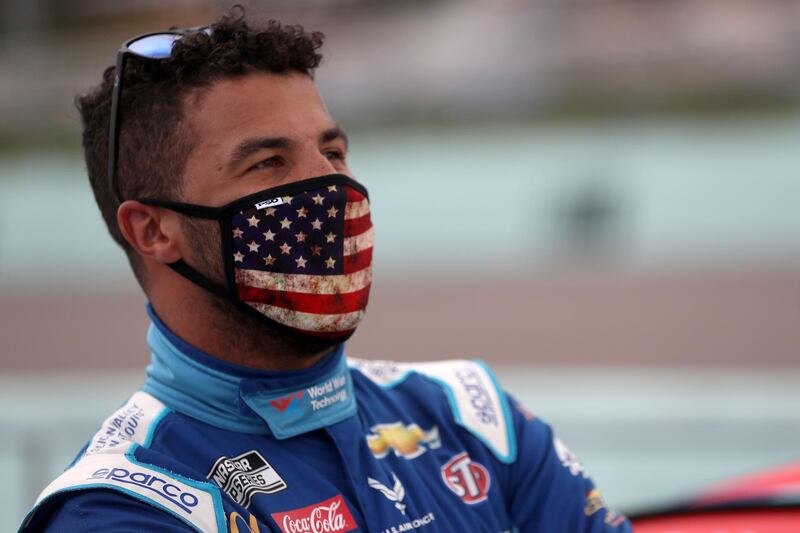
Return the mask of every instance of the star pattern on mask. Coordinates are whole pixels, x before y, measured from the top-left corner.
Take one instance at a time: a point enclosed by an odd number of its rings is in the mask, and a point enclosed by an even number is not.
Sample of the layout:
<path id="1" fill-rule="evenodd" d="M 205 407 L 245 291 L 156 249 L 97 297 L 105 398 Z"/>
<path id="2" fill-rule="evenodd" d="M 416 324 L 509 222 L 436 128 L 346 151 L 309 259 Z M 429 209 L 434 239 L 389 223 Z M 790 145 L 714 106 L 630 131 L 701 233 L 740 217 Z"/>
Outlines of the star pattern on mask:
<path id="1" fill-rule="evenodd" d="M 371 226 L 369 219 L 365 220 L 362 211 L 363 196 L 347 187 L 331 185 L 282 197 L 268 208 L 259 209 L 256 204 L 233 216 L 230 222 L 232 235 L 230 242 L 237 277 L 241 271 L 253 273 L 255 277 L 246 276 L 241 280 L 257 280 L 262 273 L 278 273 L 289 276 L 296 274 L 311 276 L 347 274 L 368 267 L 370 254 L 361 252 L 365 243 L 368 248 L 370 244 L 361 235 L 368 231 Z M 264 195 L 264 203 L 270 204 L 276 197 Z M 359 244 L 355 247 L 356 237 Z"/>

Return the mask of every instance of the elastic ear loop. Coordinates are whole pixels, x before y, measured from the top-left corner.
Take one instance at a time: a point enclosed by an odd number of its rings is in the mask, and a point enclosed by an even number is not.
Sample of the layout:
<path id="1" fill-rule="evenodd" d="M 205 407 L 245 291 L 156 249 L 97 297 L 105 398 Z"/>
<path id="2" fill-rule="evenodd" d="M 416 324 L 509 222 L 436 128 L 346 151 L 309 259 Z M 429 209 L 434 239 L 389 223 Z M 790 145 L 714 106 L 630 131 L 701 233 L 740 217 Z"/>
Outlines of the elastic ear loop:
<path id="1" fill-rule="evenodd" d="M 174 271 L 186 279 L 206 290 L 214 294 L 224 298 L 229 298 L 229 292 L 226 287 L 212 280 L 191 266 L 182 259 L 167 265 Z M 148 205 L 163 207 L 187 216 L 192 217 L 219 221 L 218 209 L 210 208 L 177 202 L 144 199 L 139 201 Z"/>
<path id="2" fill-rule="evenodd" d="M 178 261 L 167 265 L 177 273 L 192 282 L 204 289 L 216 295 L 226 298 L 229 296 L 227 289 L 223 286 L 213 281 L 192 267 L 182 260 Z"/>

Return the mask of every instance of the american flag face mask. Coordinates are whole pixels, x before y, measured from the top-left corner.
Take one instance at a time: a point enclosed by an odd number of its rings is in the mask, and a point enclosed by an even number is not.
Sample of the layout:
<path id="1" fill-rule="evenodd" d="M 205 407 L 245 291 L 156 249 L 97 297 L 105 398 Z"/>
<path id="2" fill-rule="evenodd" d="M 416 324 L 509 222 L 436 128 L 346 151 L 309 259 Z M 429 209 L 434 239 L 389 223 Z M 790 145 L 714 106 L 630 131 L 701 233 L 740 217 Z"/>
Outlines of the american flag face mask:
<path id="1" fill-rule="evenodd" d="M 226 279 L 225 286 L 211 280 L 182 261 L 169 265 L 177 272 L 205 289 L 234 301 L 247 312 L 297 333 L 344 340 L 352 334 L 364 316 L 370 290 L 373 234 L 367 189 L 348 176 L 333 174 L 274 187 L 245 197 L 220 208 L 157 200 L 140 200 L 146 204 L 164 207 L 189 216 L 217 220 L 220 224 Z"/>

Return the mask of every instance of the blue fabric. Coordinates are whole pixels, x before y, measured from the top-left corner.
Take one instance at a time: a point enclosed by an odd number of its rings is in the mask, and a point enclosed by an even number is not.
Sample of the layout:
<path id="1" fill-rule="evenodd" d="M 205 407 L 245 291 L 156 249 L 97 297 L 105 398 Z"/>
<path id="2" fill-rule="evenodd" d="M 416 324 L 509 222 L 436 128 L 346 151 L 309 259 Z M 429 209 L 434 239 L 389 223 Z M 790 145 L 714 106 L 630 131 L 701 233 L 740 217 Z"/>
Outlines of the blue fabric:
<path id="1" fill-rule="evenodd" d="M 149 304 L 147 308 L 152 321 L 146 337 L 152 353 L 151 363 L 147 369 L 147 378 L 142 389 L 158 398 L 174 410 L 217 427 L 239 432 L 255 434 L 275 434 L 281 439 L 330 424 L 355 414 L 356 408 L 342 344 L 313 368 L 295 372 L 254 370 L 238 366 L 206 354 L 179 338 L 166 327 Z M 345 399 L 322 410 L 321 417 L 312 412 L 308 396 L 295 403 L 303 405 L 298 409 L 293 409 L 291 414 L 303 412 L 303 416 L 291 418 L 294 429 L 285 427 L 279 412 L 269 409 L 269 401 L 296 390 L 324 386 L 336 376 L 346 376 L 349 393 Z M 277 434 L 270 430 L 272 425 L 278 428 Z"/>
<path id="2" fill-rule="evenodd" d="M 387 376 L 355 366 L 346 369 L 342 348 L 313 368 L 299 372 L 262 373 L 218 363 L 175 337 L 156 319 L 147 337 L 154 352 L 145 389 L 171 409 L 142 438 L 146 445 L 130 447 L 137 464 L 154 465 L 164 476 L 219 485 L 227 530 L 248 533 L 307 531 L 311 520 L 328 520 L 329 531 L 513 532 L 630 532 L 630 525 L 623 517 L 606 508 L 599 492 L 577 459 L 554 436 L 551 427 L 508 398 L 516 459 L 508 463 L 487 445 L 489 441 L 457 424 L 456 416 L 475 414 L 453 410 L 465 391 L 444 389 L 441 381 L 427 376 L 422 366 L 386 366 Z M 32 513 L 28 531 L 192 531 L 191 527 L 154 506 L 112 491 L 79 490 L 48 501 Z M 329 397 L 344 391 L 352 398 L 354 413 L 332 415 L 298 400 Z M 487 394 L 471 381 L 467 398 L 486 413 Z M 453 367 L 456 373 L 472 363 L 462 361 Z M 450 368 L 448 363 L 438 367 L 439 376 Z M 479 373 L 483 367 L 476 363 L 469 368 Z"/>
<path id="3" fill-rule="evenodd" d="M 157 509 L 140 503 L 117 492 L 104 490 L 87 490 L 74 495 L 56 506 L 45 530 L 50 533 L 92 533 L 108 531 L 109 509 L 113 509 L 114 531 L 138 532 L 151 531 L 170 533 L 196 532 L 177 518 Z"/>

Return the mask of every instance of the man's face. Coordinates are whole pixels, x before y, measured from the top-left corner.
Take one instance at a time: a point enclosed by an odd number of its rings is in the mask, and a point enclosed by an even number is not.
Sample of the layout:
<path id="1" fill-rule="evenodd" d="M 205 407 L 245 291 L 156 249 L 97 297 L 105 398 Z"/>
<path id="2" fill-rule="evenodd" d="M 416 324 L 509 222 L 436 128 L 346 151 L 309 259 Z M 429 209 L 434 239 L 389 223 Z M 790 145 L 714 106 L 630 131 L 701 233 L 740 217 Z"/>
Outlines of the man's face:
<path id="1" fill-rule="evenodd" d="M 185 113 L 195 144 L 187 162 L 184 175 L 183 200 L 192 203 L 213 206 L 223 205 L 240 197 L 274 186 L 332 173 L 351 175 L 346 163 L 347 139 L 330 116 L 312 79 L 298 71 L 285 74 L 252 74 L 239 79 L 222 81 L 187 99 Z"/>
<path id="2" fill-rule="evenodd" d="M 184 113 L 195 144 L 185 166 L 182 196 L 183 202 L 211 206 L 221 206 L 246 195 L 279 185 L 333 173 L 352 175 L 346 163 L 347 138 L 330 116 L 312 79 L 298 71 L 281 75 L 258 73 L 238 79 L 222 81 L 187 98 Z M 224 269 L 221 258 L 219 230 L 217 223 L 180 217 L 186 238 L 183 254 L 189 264 L 217 282 L 224 284 Z"/>

